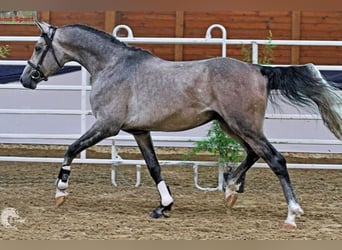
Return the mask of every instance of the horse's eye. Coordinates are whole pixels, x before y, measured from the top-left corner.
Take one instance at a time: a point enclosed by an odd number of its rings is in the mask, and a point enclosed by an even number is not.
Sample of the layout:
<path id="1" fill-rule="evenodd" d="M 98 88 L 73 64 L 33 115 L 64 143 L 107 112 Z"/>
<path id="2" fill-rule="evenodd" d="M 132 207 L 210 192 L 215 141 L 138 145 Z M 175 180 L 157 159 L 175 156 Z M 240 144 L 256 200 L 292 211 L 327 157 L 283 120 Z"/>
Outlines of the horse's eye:
<path id="1" fill-rule="evenodd" d="M 40 52 L 42 48 L 41 46 L 35 46 L 35 50 L 36 52 Z"/>

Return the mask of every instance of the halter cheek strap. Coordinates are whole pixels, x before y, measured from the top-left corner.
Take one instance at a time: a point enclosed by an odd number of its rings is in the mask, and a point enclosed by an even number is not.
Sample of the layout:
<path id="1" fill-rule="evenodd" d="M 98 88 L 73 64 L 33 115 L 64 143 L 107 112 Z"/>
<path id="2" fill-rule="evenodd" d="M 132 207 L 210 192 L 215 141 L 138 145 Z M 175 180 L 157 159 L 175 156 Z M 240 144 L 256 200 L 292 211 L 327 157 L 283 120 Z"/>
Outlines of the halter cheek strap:
<path id="1" fill-rule="evenodd" d="M 48 51 L 51 49 L 52 54 L 55 60 L 60 69 L 62 66 L 59 62 L 55 53 L 52 43 L 57 28 L 51 26 L 50 29 L 52 30 L 50 38 L 49 35 L 46 33 L 42 33 L 41 36 L 44 40 L 46 44 L 46 46 L 42 53 L 37 65 L 36 65 L 30 61 L 28 61 L 28 64 L 34 69 L 31 74 L 31 78 L 34 80 L 38 81 L 38 80 L 42 79 L 46 81 L 48 79 L 42 71 L 41 68 L 43 61 L 44 60 L 46 56 Z"/>

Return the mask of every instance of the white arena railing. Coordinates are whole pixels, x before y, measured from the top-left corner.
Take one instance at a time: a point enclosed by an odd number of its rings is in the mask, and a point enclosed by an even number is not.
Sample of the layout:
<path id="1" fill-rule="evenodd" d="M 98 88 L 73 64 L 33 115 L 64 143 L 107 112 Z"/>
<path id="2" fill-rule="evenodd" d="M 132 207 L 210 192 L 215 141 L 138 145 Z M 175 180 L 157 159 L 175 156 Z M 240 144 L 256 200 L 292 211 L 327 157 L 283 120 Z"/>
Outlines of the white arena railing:
<path id="1" fill-rule="evenodd" d="M 91 89 L 89 82 L 89 75 L 85 68 L 81 67 L 81 85 L 38 85 L 37 90 L 41 91 L 48 90 L 59 91 L 64 90 L 79 91 L 81 96 L 81 109 L 0 109 L 0 114 L 10 114 L 14 115 L 25 114 L 73 115 L 80 115 L 80 134 L 42 134 L 38 133 L 30 134 L 22 134 L 0 133 L 0 139 L 78 139 L 86 130 L 86 117 L 91 115 L 91 110 L 87 109 L 87 94 Z M 258 63 L 258 46 L 261 45 L 269 44 L 269 40 L 231 39 L 227 39 L 227 33 L 225 28 L 219 24 L 213 24 L 208 28 L 205 38 L 163 38 L 141 37 L 134 37 L 133 32 L 127 25 L 119 25 L 114 28 L 113 35 L 123 42 L 137 44 L 214 44 L 222 46 L 222 57 L 226 57 L 226 48 L 230 45 L 242 45 L 240 44 L 252 45 L 252 59 L 253 63 Z M 111 159 L 91 159 L 86 157 L 86 150 L 79 155 L 81 156 L 73 161 L 76 163 L 87 163 L 112 164 L 112 184 L 116 187 L 115 174 L 116 165 L 137 165 L 137 175 L 136 186 L 140 186 L 140 166 L 146 163 L 142 160 L 126 160 L 121 158 L 117 153 L 115 146 L 115 140 L 132 141 L 132 136 L 118 136 L 109 138 L 112 145 L 112 155 Z M 203 161 L 165 161 L 160 161 L 161 165 L 189 165 L 194 167 L 194 179 L 195 187 L 206 190 L 221 190 L 222 184 L 222 168 L 218 172 L 218 184 L 217 188 L 203 188 L 198 185 L 198 166 L 215 166 L 217 162 Z M 342 41 L 315 41 L 293 40 L 272 40 L 272 44 L 277 45 L 302 46 L 342 46 Z M 271 143 L 282 144 L 286 144 L 290 143 L 303 144 L 342 145 L 342 142 L 337 140 L 301 139 L 270 139 Z M 52 162 L 61 163 L 63 158 L 37 157 L 22 157 L 0 156 L 0 161 L 31 162 Z M 266 114 L 266 119 L 271 119 L 320 120 L 321 118 L 317 115 L 308 115 Z M 337 164 L 288 164 L 288 168 L 329 169 L 342 169 L 342 166 Z M 184 137 L 154 136 L 152 140 L 157 141 L 177 142 L 175 141 L 192 142 L 196 142 L 204 137 Z M 40 37 L 4 36 L 0 36 L 0 42 L 17 41 L 37 41 Z M 9 60 L 0 60 L 0 65 L 26 65 L 27 61 Z M 338 65 L 318 65 L 317 68 L 321 70 L 342 70 L 342 66 Z M 23 87 L 19 84 L 0 84 L 0 89 L 22 89 Z M 211 30 L 218 27 L 222 32 L 222 38 L 211 38 Z M 127 37 L 117 37 L 117 32 L 121 29 L 127 30 Z M 68 66 L 79 66 L 79 64 L 73 62 L 66 65 Z M 265 167 L 265 163 L 257 163 L 256 167 Z M 288 66 L 286 65 L 276 65 L 279 66 Z"/>

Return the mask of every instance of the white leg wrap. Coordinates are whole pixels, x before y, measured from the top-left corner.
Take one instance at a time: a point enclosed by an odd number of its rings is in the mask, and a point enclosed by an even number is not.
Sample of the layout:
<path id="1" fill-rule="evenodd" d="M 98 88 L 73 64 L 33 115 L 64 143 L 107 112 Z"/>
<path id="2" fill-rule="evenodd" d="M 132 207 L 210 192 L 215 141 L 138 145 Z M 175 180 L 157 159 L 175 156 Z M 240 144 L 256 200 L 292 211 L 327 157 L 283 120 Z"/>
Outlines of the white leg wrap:
<path id="1" fill-rule="evenodd" d="M 173 201 L 173 199 L 170 194 L 164 181 L 162 181 L 158 183 L 157 187 L 161 197 L 161 203 L 163 206 L 167 206 L 171 204 Z"/>

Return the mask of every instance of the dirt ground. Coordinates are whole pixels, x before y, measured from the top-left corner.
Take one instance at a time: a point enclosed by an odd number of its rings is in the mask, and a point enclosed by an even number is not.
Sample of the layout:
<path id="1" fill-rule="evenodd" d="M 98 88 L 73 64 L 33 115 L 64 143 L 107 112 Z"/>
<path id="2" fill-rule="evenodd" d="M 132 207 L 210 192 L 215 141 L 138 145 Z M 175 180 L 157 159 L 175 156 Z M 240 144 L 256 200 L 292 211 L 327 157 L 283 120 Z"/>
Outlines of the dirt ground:
<path id="1" fill-rule="evenodd" d="M 245 193 L 241 194 L 232 210 L 226 208 L 223 201 L 224 193 L 219 191 L 201 191 L 193 187 L 193 171 L 191 167 L 171 166 L 162 166 L 163 176 L 171 188 L 175 202 L 169 218 L 159 219 L 149 219 L 148 214 L 159 202 L 159 195 L 146 169 L 142 169 L 142 186 L 135 188 L 135 166 L 120 167 L 117 176 L 118 188 L 110 185 L 110 165 L 74 164 L 70 180 L 69 197 L 61 208 L 54 207 L 54 180 L 60 168 L 59 164 L 43 163 L 0 162 L 0 212 L 7 208 L 15 208 L 22 222 L 14 222 L 14 228 L 7 228 L 0 224 L 0 239 L 338 239 L 342 240 L 342 172 L 338 170 L 307 170 L 289 169 L 290 175 L 299 201 L 305 214 L 297 220 L 298 229 L 294 230 L 283 229 L 282 225 L 287 213 L 287 207 L 278 181 L 275 176 L 268 168 L 253 168 L 248 172 Z M 201 167 L 199 174 L 200 186 L 217 186 L 217 170 L 213 167 Z"/>

